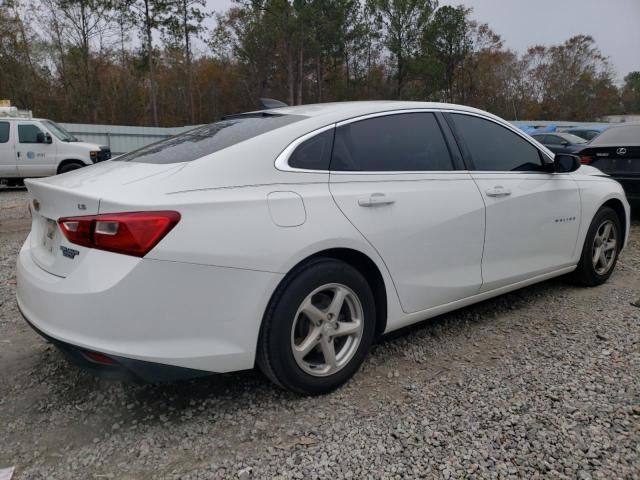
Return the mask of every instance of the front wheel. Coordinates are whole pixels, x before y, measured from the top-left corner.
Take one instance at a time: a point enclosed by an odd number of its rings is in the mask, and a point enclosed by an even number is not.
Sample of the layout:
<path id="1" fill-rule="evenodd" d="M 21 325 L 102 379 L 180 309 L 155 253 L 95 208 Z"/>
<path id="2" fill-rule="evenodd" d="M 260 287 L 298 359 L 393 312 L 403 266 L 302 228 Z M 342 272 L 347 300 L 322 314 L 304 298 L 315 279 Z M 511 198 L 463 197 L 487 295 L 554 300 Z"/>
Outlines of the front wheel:
<path id="1" fill-rule="evenodd" d="M 301 394 L 312 395 L 327 393 L 342 385 L 357 371 L 367 354 L 374 336 L 375 326 L 375 306 L 372 292 L 366 280 L 356 269 L 339 260 L 320 258 L 307 263 L 290 274 L 276 292 L 266 312 L 258 345 L 257 363 L 266 376 L 282 387 Z"/>
<path id="2" fill-rule="evenodd" d="M 605 283 L 611 275 L 617 262 L 618 256 L 622 242 L 622 231 L 619 218 L 613 209 L 604 206 L 595 215 L 586 236 L 581 258 L 576 269 L 573 274 L 573 278 L 579 283 L 586 286 L 596 286 Z"/>
<path id="3" fill-rule="evenodd" d="M 76 170 L 85 166 L 86 165 L 80 162 L 67 162 L 60 167 L 57 174 L 61 174 Z"/>

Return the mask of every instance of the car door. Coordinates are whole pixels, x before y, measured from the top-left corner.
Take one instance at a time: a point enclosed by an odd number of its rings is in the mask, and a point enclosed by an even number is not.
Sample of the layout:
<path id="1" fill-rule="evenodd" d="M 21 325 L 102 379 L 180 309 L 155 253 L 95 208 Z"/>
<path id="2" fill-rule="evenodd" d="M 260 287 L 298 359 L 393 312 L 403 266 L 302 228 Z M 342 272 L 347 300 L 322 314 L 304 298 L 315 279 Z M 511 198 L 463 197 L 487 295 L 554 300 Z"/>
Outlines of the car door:
<path id="1" fill-rule="evenodd" d="M 47 132 L 41 128 L 36 122 L 30 121 L 22 121 L 17 123 L 16 161 L 17 161 L 18 172 L 21 177 L 31 177 L 46 176 L 56 174 L 55 170 L 56 148 L 55 143 L 46 143 L 43 139 Z"/>
<path id="2" fill-rule="evenodd" d="M 484 204 L 470 173 L 455 168 L 450 150 L 435 113 L 421 112 L 393 112 L 347 121 L 337 125 L 330 171 L 330 190 L 340 210 L 379 253 L 389 270 L 398 293 L 403 310 L 408 313 L 417 312 L 476 294 L 481 284 L 481 263 L 484 232 Z"/>
<path id="3" fill-rule="evenodd" d="M 0 178 L 5 177 L 17 177 L 17 171 L 16 160 L 11 132 L 11 122 L 7 121 L 0 121 Z"/>
<path id="4" fill-rule="evenodd" d="M 453 129 L 473 178 L 477 184 L 486 204 L 486 220 L 485 243 L 482 265 L 483 285 L 481 291 L 487 291 L 555 271 L 572 264 L 573 253 L 576 248 L 581 211 L 580 197 L 577 184 L 570 174 L 549 172 L 546 165 L 553 160 L 514 129 L 491 119 L 470 114 L 450 113 L 445 116 Z"/>

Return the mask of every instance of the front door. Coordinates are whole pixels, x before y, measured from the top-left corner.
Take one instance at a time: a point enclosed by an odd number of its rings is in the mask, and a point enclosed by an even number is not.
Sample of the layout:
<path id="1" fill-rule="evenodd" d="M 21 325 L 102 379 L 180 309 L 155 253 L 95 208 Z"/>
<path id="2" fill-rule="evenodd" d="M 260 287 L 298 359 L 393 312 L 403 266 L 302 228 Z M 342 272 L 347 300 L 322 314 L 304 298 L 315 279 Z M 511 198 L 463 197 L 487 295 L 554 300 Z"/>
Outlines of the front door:
<path id="1" fill-rule="evenodd" d="M 7 177 L 17 177 L 17 172 L 16 159 L 14 149 L 14 143 L 11 128 L 11 122 L 7 121 L 0 121 L 0 178 Z"/>
<path id="2" fill-rule="evenodd" d="M 44 140 L 46 132 L 34 122 L 30 121 L 21 121 L 17 125 L 16 157 L 19 175 L 26 178 L 30 177 L 47 176 L 55 174 L 56 154 L 56 148 L 54 143 L 46 143 Z"/>
<path id="3" fill-rule="evenodd" d="M 581 212 L 578 188 L 570 174 L 548 173 L 543 163 L 546 155 L 518 133 L 488 119 L 466 114 L 448 114 L 449 119 L 464 152 L 473 178 L 477 184 L 486 204 L 486 225 L 485 244 L 482 264 L 483 282 L 482 291 L 487 291 L 550 272 L 571 265 L 577 241 Z"/>
<path id="4" fill-rule="evenodd" d="M 378 252 L 389 270 L 398 293 L 403 310 L 409 314 L 474 295 L 481 286 L 481 263 L 484 234 L 484 204 L 470 173 L 455 170 L 440 127 L 432 112 L 388 114 L 339 125 L 336 130 L 330 176 L 330 190 L 339 208 Z"/>

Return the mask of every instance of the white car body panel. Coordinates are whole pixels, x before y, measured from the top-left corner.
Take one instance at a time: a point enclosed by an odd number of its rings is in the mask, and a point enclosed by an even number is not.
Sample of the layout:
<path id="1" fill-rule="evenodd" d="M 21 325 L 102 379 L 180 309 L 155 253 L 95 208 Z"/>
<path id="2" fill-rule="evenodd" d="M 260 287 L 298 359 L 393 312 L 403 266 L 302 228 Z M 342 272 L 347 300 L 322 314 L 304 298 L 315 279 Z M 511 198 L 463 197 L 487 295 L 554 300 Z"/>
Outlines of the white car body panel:
<path id="1" fill-rule="evenodd" d="M 485 214 L 481 196 L 471 176 L 465 172 L 440 172 L 413 174 L 395 174 L 367 175 L 345 172 L 331 174 L 331 192 L 342 212 L 369 241 L 383 259 L 395 282 L 404 311 L 413 313 L 474 295 L 482 285 L 482 253 L 485 231 Z M 384 194 L 394 204 L 363 208 L 359 202 L 377 194 Z M 445 203 L 449 208 L 442 208 Z"/>
<path id="2" fill-rule="evenodd" d="M 358 102 L 281 108 L 278 112 L 309 117 L 190 162 L 165 164 L 107 161 L 64 175 L 25 182 L 31 196 L 41 204 L 33 216 L 33 230 L 19 254 L 17 272 L 17 299 L 24 316 L 37 328 L 55 339 L 98 352 L 217 373 L 252 368 L 262 319 L 273 292 L 292 268 L 317 253 L 337 249 L 353 250 L 369 258 L 380 272 L 386 294 L 386 332 L 543 280 L 574 270 L 592 217 L 604 203 L 612 199 L 624 205 L 626 234 L 629 230 L 629 208 L 620 184 L 585 166 L 570 174 L 478 172 L 402 172 L 370 174 L 351 172 L 306 171 L 287 168 L 282 159 L 296 141 L 344 120 L 377 113 L 403 110 L 471 112 L 513 128 L 495 116 L 473 109 L 451 105 L 408 102 Z M 80 253 L 73 259 L 43 254 L 43 222 L 65 216 L 172 209 L 183 216 L 177 226 L 142 259 L 72 245 L 62 235 L 58 246 L 71 246 Z M 357 202 L 379 191 L 393 197 L 395 204 L 363 209 Z M 512 194 L 505 198 L 486 197 L 485 190 L 498 185 L 511 189 Z M 546 156 L 552 153 L 532 141 Z"/>

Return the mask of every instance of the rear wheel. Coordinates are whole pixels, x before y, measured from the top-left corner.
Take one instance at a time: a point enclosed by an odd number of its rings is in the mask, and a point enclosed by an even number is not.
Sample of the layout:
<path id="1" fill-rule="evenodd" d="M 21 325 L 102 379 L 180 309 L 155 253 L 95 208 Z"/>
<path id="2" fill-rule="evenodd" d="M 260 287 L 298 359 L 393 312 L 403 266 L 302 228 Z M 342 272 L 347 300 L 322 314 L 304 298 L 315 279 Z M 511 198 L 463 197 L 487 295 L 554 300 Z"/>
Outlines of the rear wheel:
<path id="1" fill-rule="evenodd" d="M 58 173 L 59 174 L 65 173 L 81 168 L 85 166 L 82 162 L 78 162 L 76 161 L 74 162 L 68 162 L 64 164 L 59 168 Z"/>
<path id="2" fill-rule="evenodd" d="M 603 207 L 596 213 L 588 231 L 583 248 L 581 258 L 577 268 L 573 274 L 573 278 L 579 283 L 586 286 L 595 286 L 606 282 L 611 275 L 616 264 L 622 240 L 622 231 L 620 221 L 614 210 L 608 207 Z"/>
<path id="3" fill-rule="evenodd" d="M 375 306 L 372 292 L 367 282 L 357 270 L 344 262 L 332 259 L 316 259 L 304 265 L 292 273 L 277 290 L 266 312 L 258 346 L 257 363 L 266 376 L 280 386 L 298 393 L 312 395 L 330 392 L 344 383 L 357 371 L 366 356 L 374 336 L 375 326 Z"/>

